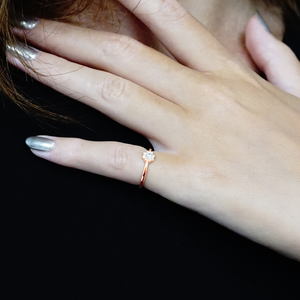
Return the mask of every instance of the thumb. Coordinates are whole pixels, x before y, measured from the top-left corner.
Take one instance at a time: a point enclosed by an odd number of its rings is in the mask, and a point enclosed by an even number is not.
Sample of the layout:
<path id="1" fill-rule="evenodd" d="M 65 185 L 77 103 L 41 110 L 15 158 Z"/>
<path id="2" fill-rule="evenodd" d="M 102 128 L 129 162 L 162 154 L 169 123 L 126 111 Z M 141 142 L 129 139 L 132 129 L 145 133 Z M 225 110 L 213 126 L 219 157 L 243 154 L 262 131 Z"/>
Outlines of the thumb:
<path id="1" fill-rule="evenodd" d="M 269 31 L 260 16 L 257 14 L 250 19 L 246 29 L 246 46 L 252 58 L 260 70 L 264 72 L 269 82 L 273 84 L 281 89 L 298 97 L 300 97 L 300 63 L 296 56 L 290 48 L 282 42 L 276 39 Z"/>

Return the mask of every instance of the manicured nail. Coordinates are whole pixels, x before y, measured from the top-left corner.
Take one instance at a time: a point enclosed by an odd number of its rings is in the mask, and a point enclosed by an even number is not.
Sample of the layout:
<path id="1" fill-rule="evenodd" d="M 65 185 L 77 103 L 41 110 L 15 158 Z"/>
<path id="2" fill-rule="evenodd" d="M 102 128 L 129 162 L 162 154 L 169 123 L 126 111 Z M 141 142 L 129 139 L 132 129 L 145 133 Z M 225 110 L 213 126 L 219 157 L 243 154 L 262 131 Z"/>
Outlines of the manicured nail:
<path id="1" fill-rule="evenodd" d="M 40 20 L 38 18 L 34 17 L 25 17 L 20 21 L 18 21 L 17 27 L 26 30 L 30 30 L 34 28 L 39 24 Z"/>
<path id="2" fill-rule="evenodd" d="M 261 24 L 265 29 L 267 31 L 270 33 L 271 33 L 270 29 L 269 28 L 261 16 L 257 10 L 256 12 L 256 16 L 260 22 Z"/>
<path id="3" fill-rule="evenodd" d="M 30 46 L 24 44 L 18 43 L 17 44 L 11 45 L 7 45 L 7 50 L 13 55 L 18 58 L 22 58 L 26 60 L 32 60 L 36 59 L 39 55 L 40 52 L 36 49 Z"/>
<path id="4" fill-rule="evenodd" d="M 26 145 L 30 148 L 34 150 L 36 150 L 48 152 L 55 148 L 55 142 L 52 140 L 47 138 L 39 137 L 30 137 L 26 139 Z"/>

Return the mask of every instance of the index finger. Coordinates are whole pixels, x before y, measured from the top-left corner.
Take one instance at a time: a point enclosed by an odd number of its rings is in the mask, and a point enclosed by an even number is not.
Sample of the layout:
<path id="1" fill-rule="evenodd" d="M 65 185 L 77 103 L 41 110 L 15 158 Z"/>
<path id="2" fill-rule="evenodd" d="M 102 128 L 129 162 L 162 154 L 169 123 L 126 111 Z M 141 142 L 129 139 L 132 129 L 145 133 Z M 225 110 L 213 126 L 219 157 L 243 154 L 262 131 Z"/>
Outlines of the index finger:
<path id="1" fill-rule="evenodd" d="M 146 24 L 178 61 L 189 67 L 199 71 L 207 72 L 221 70 L 229 60 L 233 60 L 233 56 L 201 23 L 190 14 L 175 0 L 119 0 L 119 2 L 136 15 L 142 22 Z"/>

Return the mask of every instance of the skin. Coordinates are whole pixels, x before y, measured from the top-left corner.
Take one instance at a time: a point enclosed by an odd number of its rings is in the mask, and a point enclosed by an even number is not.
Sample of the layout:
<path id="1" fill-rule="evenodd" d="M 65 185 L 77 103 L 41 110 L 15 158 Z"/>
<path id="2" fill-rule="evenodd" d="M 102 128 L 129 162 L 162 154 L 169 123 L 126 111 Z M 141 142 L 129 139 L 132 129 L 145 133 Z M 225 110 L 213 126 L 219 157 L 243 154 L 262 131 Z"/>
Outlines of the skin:
<path id="1" fill-rule="evenodd" d="M 284 25 L 281 17 L 281 13 L 280 9 L 267 7 L 263 1 L 242 0 L 179 0 L 178 2 L 186 9 L 210 31 L 230 52 L 234 54 L 250 68 L 258 72 L 258 69 L 250 54 L 245 44 L 245 31 L 247 24 L 256 11 L 260 14 L 274 36 L 279 40 L 283 40 L 284 30 Z M 129 36 L 161 52 L 170 57 L 173 57 L 170 53 L 144 23 L 132 14 L 128 15 L 128 11 L 117 1 L 113 0 L 116 12 L 114 18 L 122 20 L 120 24 L 111 21 L 111 17 L 108 17 L 109 21 L 105 22 L 102 15 L 96 16 L 98 1 L 95 1 L 95 4 L 91 6 L 89 10 L 85 11 L 79 15 L 73 17 L 73 21 L 80 23 L 84 26 L 91 26 L 92 19 L 93 29 L 109 31 Z"/>
<path id="2" fill-rule="evenodd" d="M 295 258 L 300 259 L 300 121 L 299 82 L 300 78 L 299 63 L 292 51 L 264 29 L 256 17 L 248 19 L 244 29 L 246 56 L 265 72 L 269 82 L 257 75 L 240 55 L 240 49 L 236 54 L 231 52 L 217 39 L 195 18 L 190 15 L 176 0 L 165 0 L 163 6 L 161 0 L 119 0 L 128 10 L 134 9 L 135 16 L 148 27 L 170 53 L 172 58 L 123 35 L 98 30 L 86 29 L 44 20 L 25 37 L 41 50 L 38 59 L 27 62 L 38 72 L 47 76 L 34 75 L 10 54 L 9 59 L 15 65 L 47 85 L 101 111 L 118 122 L 146 136 L 154 146 L 156 159 L 149 167 L 145 187 L 181 205 L 196 211 L 253 240 Z M 147 149 L 137 146 L 112 142 L 92 142 L 75 139 L 47 137 L 55 142 L 55 148 L 48 152 L 32 150 L 34 154 L 55 163 L 92 172 L 138 185 L 144 165 L 141 155 Z"/>

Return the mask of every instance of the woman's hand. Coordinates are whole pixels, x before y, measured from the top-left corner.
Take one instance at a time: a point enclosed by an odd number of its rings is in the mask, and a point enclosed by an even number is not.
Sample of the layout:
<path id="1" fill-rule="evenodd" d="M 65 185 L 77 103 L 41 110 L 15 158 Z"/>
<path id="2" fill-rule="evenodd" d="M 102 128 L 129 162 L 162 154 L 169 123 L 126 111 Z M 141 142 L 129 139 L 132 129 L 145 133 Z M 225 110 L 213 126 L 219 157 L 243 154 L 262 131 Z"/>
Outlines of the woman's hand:
<path id="1" fill-rule="evenodd" d="M 118 122 L 146 136 L 152 143 L 155 149 L 156 160 L 149 167 L 145 187 L 179 204 L 199 212 L 235 231 L 263 244 L 300 259 L 300 99 L 272 85 L 244 66 L 230 53 L 197 21 L 174 0 L 122 0 L 121 2 L 148 26 L 178 61 L 172 59 L 130 38 L 116 34 L 96 31 L 50 21 L 43 21 L 26 35 L 27 40 L 46 52 L 41 51 L 37 59 L 28 62 L 40 75 L 35 74 L 24 67 L 17 59 L 10 56 L 11 62 L 45 84 L 104 113 Z M 94 142 L 54 137 L 46 137 L 54 141 L 55 145 L 50 151 L 32 151 L 38 156 L 59 164 L 92 172 L 139 185 L 144 164 L 141 157 L 145 149 L 138 146 L 109 142 Z M 272 66 L 265 63 L 255 45 L 257 36 L 271 36 L 254 16 L 247 27 L 247 44 L 255 60 L 268 75 Z M 295 71 L 295 60 L 286 59 L 290 69 Z M 296 92 L 300 74 L 292 84 Z"/>

